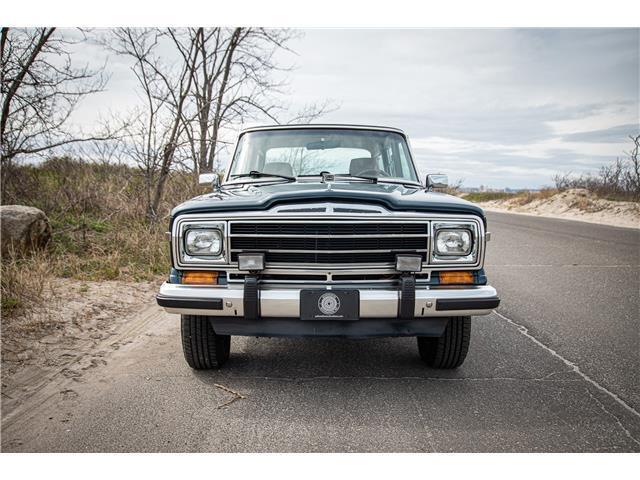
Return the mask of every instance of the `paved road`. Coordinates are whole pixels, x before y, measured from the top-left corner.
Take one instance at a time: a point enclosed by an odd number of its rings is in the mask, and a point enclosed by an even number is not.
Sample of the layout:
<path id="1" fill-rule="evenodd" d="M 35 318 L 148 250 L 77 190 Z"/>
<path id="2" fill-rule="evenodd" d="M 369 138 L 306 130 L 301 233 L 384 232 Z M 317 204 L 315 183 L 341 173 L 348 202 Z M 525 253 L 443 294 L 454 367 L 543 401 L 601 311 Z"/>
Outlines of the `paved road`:
<path id="1" fill-rule="evenodd" d="M 148 305 L 113 346 L 113 352 L 96 360 L 88 357 L 59 375 L 30 400 L 4 419 L 1 446 L 8 451 L 640 451 L 639 265 L 640 231 L 575 222 L 494 213 L 488 215 L 493 236 L 486 264 L 491 281 L 504 299 L 496 314 L 474 320 L 471 351 L 464 366 L 452 373 L 426 369 L 419 360 L 414 339 L 337 340 L 233 338 L 231 360 L 222 372 L 193 373 L 183 361 L 179 343 L 177 318 Z M 218 385 L 246 396 L 220 408 L 235 396 Z"/>

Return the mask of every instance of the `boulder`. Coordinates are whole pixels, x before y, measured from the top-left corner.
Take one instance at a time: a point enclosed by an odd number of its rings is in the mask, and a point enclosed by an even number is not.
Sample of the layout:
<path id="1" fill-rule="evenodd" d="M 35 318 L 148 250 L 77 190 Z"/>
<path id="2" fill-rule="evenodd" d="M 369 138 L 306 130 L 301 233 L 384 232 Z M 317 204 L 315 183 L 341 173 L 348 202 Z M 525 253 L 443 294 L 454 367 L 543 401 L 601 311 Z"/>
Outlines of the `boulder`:
<path id="1" fill-rule="evenodd" d="M 1 236 L 0 238 L 2 255 L 6 253 L 12 248 L 20 252 L 27 252 L 31 250 L 44 247 L 50 240 L 52 231 L 50 223 L 45 213 L 37 208 L 19 205 L 2 205 L 0 209 Z"/>

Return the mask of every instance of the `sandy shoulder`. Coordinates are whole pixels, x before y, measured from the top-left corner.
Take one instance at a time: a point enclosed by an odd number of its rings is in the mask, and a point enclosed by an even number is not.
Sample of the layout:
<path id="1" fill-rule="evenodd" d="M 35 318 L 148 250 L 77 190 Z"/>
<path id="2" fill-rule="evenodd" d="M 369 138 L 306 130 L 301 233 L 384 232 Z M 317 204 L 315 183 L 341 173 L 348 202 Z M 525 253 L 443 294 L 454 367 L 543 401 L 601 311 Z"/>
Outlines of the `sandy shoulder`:
<path id="1" fill-rule="evenodd" d="M 585 190 L 579 189 L 575 189 L 562 192 L 545 199 L 536 200 L 522 205 L 518 203 L 518 198 L 485 202 L 478 202 L 479 206 L 488 211 L 502 212 L 525 215 L 530 215 L 579 221 L 597 224 L 628 228 L 640 229 L 640 204 L 636 202 L 623 202 L 606 200 L 597 198 Z"/>
<path id="2" fill-rule="evenodd" d="M 2 319 L 2 418 L 57 375 L 72 376 L 77 374 L 66 368 L 70 365 L 85 362 L 87 368 L 100 364 L 103 356 L 107 356 L 110 350 L 118 349 L 117 334 L 126 327 L 140 310 L 155 303 L 154 298 L 160 282 L 133 282 L 113 281 L 91 282 L 66 279 L 55 279 L 47 289 L 43 306 L 23 315 Z"/>

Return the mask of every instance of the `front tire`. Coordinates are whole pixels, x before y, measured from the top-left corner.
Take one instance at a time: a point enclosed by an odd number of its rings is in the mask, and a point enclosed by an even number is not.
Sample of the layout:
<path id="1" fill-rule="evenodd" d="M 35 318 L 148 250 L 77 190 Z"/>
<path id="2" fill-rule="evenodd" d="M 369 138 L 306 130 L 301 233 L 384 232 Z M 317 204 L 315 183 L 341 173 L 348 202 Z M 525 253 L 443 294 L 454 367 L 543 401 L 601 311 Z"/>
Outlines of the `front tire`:
<path id="1" fill-rule="evenodd" d="M 471 317 L 451 317 L 443 335 L 439 337 L 417 337 L 419 352 L 422 359 L 428 366 L 441 369 L 453 369 L 459 367 L 464 361 L 468 352 L 470 342 L 471 326 Z"/>
<path id="2" fill-rule="evenodd" d="M 181 315 L 181 333 L 183 350 L 185 358 L 190 367 L 194 369 L 215 369 L 219 368 L 228 360 L 230 353 L 230 335 L 222 335 L 216 334 L 207 316 L 185 315 Z"/>

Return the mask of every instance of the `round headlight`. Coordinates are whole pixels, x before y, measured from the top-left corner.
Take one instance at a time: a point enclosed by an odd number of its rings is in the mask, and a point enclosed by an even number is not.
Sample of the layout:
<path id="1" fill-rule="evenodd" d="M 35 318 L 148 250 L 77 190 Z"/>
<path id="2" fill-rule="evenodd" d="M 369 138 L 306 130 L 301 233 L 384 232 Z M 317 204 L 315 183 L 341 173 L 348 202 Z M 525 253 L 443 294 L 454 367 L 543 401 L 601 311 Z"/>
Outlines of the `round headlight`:
<path id="1" fill-rule="evenodd" d="M 471 250 L 471 234 L 469 230 L 459 229 L 454 230 L 439 230 L 436 235 L 436 253 L 439 255 L 447 255 L 464 256 L 469 254 Z"/>
<path id="2" fill-rule="evenodd" d="M 201 256 L 213 256 L 220 255 L 222 251 L 222 236 L 220 230 L 214 229 L 191 229 L 186 232 L 185 243 L 185 250 L 188 255 Z"/>

